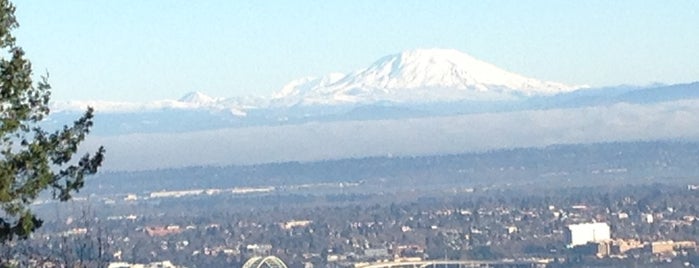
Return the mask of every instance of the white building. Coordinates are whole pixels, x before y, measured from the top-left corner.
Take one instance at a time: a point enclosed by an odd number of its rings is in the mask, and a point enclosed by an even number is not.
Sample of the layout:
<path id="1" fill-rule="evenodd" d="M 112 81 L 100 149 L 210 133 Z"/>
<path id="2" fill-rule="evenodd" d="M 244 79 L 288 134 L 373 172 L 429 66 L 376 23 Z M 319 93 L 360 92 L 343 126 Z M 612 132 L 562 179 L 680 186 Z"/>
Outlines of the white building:
<path id="1" fill-rule="evenodd" d="M 106 267 L 111 268 L 178 268 L 169 261 L 163 261 L 161 262 L 154 262 L 147 264 L 133 264 L 125 262 L 113 262 L 111 263 Z"/>
<path id="2" fill-rule="evenodd" d="M 574 246 L 587 244 L 589 242 L 597 242 L 611 239 L 610 238 L 610 226 L 606 223 L 584 223 L 582 224 L 577 224 L 569 225 L 566 230 L 565 234 L 567 243 L 570 247 Z"/>

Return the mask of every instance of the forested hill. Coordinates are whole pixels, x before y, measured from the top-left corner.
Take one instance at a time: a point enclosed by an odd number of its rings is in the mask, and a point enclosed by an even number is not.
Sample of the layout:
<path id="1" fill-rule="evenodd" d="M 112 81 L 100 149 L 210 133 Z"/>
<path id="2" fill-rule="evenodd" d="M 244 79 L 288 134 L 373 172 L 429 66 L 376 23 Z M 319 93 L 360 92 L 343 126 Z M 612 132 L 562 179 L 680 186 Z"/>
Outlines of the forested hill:
<path id="1" fill-rule="evenodd" d="M 205 167 L 194 167 L 146 171 L 105 173 L 89 179 L 86 185 L 86 192 L 138 193 L 161 190 L 199 189 L 256 186 L 277 186 L 322 183 L 356 182 L 371 184 L 410 186 L 456 184 L 461 185 L 486 186 L 496 184 L 534 184 L 544 181 L 548 186 L 555 187 L 557 182 L 564 184 L 581 184 L 600 182 L 635 183 L 673 180 L 688 181 L 699 177 L 699 143 L 668 141 L 645 141 L 590 144 L 558 145 L 541 148 L 524 148 L 465 154 L 405 157 L 377 157 L 354 159 L 332 160 L 306 163 L 292 162 L 245 166 Z"/>

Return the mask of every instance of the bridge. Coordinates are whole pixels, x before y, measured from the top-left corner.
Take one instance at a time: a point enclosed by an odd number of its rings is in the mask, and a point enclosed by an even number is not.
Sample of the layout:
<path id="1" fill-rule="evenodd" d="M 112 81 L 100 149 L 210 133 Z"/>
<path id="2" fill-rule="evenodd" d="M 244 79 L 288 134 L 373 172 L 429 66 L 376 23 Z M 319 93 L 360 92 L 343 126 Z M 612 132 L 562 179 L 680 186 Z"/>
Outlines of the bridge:
<path id="1" fill-rule="evenodd" d="M 544 262 L 530 261 L 486 261 L 464 260 L 426 260 L 422 261 L 413 261 L 391 262 L 382 262 L 356 266 L 358 268 L 443 268 L 497 268 L 501 267 L 514 268 L 545 267 L 546 263 Z"/>
<path id="2" fill-rule="evenodd" d="M 253 257 L 248 260 L 244 264 L 242 268 L 288 268 L 282 260 L 275 256 L 268 256 L 264 257 Z"/>

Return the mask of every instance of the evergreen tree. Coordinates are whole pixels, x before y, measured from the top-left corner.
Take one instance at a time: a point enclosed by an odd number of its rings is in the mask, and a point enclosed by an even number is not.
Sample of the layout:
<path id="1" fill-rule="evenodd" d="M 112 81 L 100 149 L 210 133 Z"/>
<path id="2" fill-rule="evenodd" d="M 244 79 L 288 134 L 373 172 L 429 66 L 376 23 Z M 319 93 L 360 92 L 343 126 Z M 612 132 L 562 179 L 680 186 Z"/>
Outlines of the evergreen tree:
<path id="1" fill-rule="evenodd" d="M 77 160 L 72 157 L 78 151 L 78 145 L 84 140 L 92 125 L 93 110 L 89 107 L 85 114 L 74 122 L 72 126 L 66 126 L 52 133 L 43 129 L 37 124 L 49 114 L 50 86 L 45 75 L 35 85 L 30 62 L 21 48 L 17 45 L 11 31 L 19 26 L 14 15 L 15 7 L 7 0 L 0 0 L 0 68 L 0 226 L 0 243 L 17 238 L 25 238 L 42 225 L 42 221 L 34 215 L 29 206 L 41 192 L 51 191 L 55 200 L 66 201 L 71 199 L 71 194 L 82 188 L 85 176 L 95 173 L 103 161 L 104 150 L 101 146 L 93 155 L 87 154 Z"/>

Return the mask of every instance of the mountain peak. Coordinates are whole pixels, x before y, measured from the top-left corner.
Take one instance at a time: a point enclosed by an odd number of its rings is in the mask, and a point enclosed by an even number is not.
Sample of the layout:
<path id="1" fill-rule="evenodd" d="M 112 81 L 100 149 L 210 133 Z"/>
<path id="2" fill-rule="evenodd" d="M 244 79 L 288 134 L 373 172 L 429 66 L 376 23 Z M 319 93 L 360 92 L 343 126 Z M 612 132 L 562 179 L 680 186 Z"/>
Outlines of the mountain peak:
<path id="1" fill-rule="evenodd" d="M 395 57 L 399 57 L 405 61 L 426 62 L 437 63 L 441 61 L 446 61 L 451 62 L 467 60 L 477 61 L 475 58 L 466 53 L 454 49 L 432 48 L 430 49 L 417 49 L 407 50 L 395 55 L 388 56 L 385 58 Z"/>
<path id="2" fill-rule="evenodd" d="M 534 95 L 550 95 L 574 90 L 578 88 L 559 83 L 542 81 L 506 71 L 455 49 L 415 49 L 383 57 L 366 68 L 341 76 L 326 77 L 307 80 L 306 82 L 298 80 L 288 84 L 274 97 L 282 102 L 309 104 L 366 103 L 379 101 L 400 102 L 449 101 L 471 99 L 509 99 Z"/>
<path id="3" fill-rule="evenodd" d="M 186 94 L 178 100 L 178 101 L 186 103 L 201 104 L 206 104 L 216 102 L 216 99 L 205 94 L 201 92 L 195 91 L 194 92 L 190 92 Z"/>
<path id="4" fill-rule="evenodd" d="M 476 85 L 480 84 L 499 85 L 503 78 L 510 79 L 512 75 L 503 70 L 499 69 L 493 65 L 476 59 L 468 54 L 452 49 L 414 49 L 382 58 L 359 74 L 365 78 L 377 78 L 379 88 L 396 89 L 425 88 L 448 88 L 465 89 L 473 85 L 477 91 L 486 91 Z"/>

